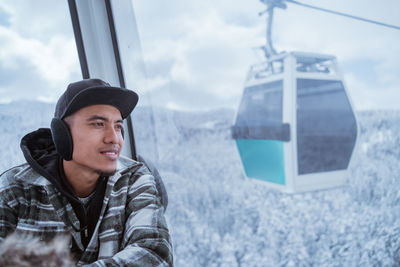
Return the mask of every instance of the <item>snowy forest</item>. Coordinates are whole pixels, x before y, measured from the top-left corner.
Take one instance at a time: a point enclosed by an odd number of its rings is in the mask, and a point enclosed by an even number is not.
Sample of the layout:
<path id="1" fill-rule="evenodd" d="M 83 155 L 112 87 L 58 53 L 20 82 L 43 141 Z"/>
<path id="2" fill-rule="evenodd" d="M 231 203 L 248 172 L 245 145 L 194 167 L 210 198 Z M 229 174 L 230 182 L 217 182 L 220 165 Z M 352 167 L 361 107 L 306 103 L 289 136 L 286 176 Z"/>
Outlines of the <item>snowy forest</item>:
<path id="1" fill-rule="evenodd" d="M 400 111 L 358 111 L 357 115 L 360 126 L 360 139 L 349 168 L 346 186 L 332 189 L 296 194 L 281 193 L 245 176 L 234 141 L 231 137 L 231 128 L 235 110 L 223 109 L 201 112 L 187 112 L 139 107 L 135 110 L 133 118 L 136 140 L 146 157 L 146 145 L 150 131 L 154 132 L 152 140 L 157 157 L 151 160 L 157 165 L 168 191 L 169 203 L 166 214 L 173 242 L 175 266 L 396 266 L 400 265 L 400 117 Z M 3 143 L 3 152 L 0 161 L 0 172 L 24 161 L 19 146 L 20 139 L 27 133 L 40 127 L 48 127 L 54 110 L 54 105 L 35 102 L 15 102 L 0 105 L 0 133 Z M 148 117 L 151 110 L 154 128 L 150 129 Z"/>

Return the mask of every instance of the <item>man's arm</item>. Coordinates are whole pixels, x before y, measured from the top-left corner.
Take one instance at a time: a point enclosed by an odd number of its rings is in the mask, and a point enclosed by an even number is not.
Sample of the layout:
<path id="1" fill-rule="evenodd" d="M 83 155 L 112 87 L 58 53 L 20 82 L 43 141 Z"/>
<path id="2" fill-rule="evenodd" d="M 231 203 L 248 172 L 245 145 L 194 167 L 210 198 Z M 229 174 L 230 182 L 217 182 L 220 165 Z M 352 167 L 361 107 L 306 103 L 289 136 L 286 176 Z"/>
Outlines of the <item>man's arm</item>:
<path id="1" fill-rule="evenodd" d="M 112 258 L 100 260 L 86 266 L 172 266 L 173 262 L 172 247 L 168 230 L 164 215 L 164 208 L 161 203 L 159 193 L 157 190 L 154 178 L 144 166 L 132 175 L 139 176 L 130 187 L 127 200 L 125 229 L 123 239 L 121 243 L 122 250 L 113 256 Z"/>
<path id="2" fill-rule="evenodd" d="M 6 237 L 8 235 L 14 231 L 16 227 L 17 221 L 17 219 L 15 211 L 2 199 L 0 199 L 0 242 L 2 242 Z"/>
<path id="3" fill-rule="evenodd" d="M 18 219 L 17 218 L 17 214 L 16 207 L 17 203 L 16 198 L 14 191 L 19 192 L 15 184 L 10 184 L 9 181 L 10 177 L 12 180 L 14 173 L 12 170 L 9 170 L 0 175 L 0 242 L 2 242 L 5 237 L 14 231 L 16 227 Z"/>
<path id="4" fill-rule="evenodd" d="M 144 163 L 147 168 L 149 169 L 150 173 L 154 176 L 156 184 L 156 187 L 160 196 L 162 205 L 164 208 L 164 210 L 166 210 L 168 205 L 168 195 L 164 184 L 162 180 L 161 176 L 158 171 L 154 164 L 150 161 L 149 160 L 145 160 L 141 155 L 137 155 L 137 160 L 140 162 Z"/>

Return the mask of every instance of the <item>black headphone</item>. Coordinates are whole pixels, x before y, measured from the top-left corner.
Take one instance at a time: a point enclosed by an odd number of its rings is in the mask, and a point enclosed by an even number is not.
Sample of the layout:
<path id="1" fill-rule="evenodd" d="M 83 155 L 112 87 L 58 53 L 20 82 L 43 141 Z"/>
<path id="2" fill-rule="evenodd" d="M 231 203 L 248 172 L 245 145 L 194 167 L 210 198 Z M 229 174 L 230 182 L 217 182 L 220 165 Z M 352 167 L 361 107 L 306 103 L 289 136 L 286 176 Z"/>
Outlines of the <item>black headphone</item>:
<path id="1" fill-rule="evenodd" d="M 73 148 L 73 143 L 72 136 L 69 129 L 68 125 L 61 119 L 57 118 L 53 118 L 51 122 L 51 128 L 52 138 L 56 148 L 56 150 L 61 157 L 65 160 L 70 161 L 68 160 L 72 160 Z"/>
<path id="2" fill-rule="evenodd" d="M 53 118 L 51 122 L 51 132 L 53 141 L 55 145 L 56 150 L 58 153 L 63 159 L 67 161 L 72 160 L 73 148 L 73 142 L 69 127 L 62 119 L 57 118 Z M 123 139 L 124 137 L 124 128 L 121 128 L 121 132 Z"/>

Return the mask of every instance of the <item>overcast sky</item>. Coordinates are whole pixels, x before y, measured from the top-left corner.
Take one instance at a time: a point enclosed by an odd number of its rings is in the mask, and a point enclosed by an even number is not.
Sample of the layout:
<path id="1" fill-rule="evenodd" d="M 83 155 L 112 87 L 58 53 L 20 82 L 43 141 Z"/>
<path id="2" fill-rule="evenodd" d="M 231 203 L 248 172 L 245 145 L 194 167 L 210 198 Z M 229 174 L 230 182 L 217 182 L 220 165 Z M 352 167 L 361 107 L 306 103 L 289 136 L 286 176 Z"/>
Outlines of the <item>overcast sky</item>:
<path id="1" fill-rule="evenodd" d="M 169 0 L 133 0 L 148 78 L 146 91 L 152 90 L 155 101 L 162 101 L 171 108 L 197 109 L 227 106 L 236 107 L 240 99 L 246 75 L 250 65 L 263 60 L 262 55 L 255 48 L 265 44 L 265 17 L 257 14 L 266 8 L 259 0 L 205 0 L 199 1 Z M 321 12 L 287 3 L 287 10 L 276 9 L 273 27 L 274 46 L 279 51 L 301 51 L 332 54 L 336 56 L 354 106 L 358 109 L 397 108 L 400 96 L 400 31 Z M 69 82 L 81 78 L 68 10 L 67 1 L 46 1 L 0 0 L 0 104 L 22 98 L 55 101 Z M 383 22 L 400 26 L 400 1 L 358 0 L 299 0 L 305 3 Z"/>

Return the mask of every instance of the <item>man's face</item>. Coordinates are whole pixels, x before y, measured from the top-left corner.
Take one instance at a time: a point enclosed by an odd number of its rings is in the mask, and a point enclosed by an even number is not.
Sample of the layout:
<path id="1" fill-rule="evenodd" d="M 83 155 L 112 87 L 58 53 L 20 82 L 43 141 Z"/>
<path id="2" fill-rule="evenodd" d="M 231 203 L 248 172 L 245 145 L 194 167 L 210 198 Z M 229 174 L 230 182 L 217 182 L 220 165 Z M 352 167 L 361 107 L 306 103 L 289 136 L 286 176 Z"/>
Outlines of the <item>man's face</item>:
<path id="1" fill-rule="evenodd" d="M 73 141 L 73 154 L 71 163 L 75 165 L 74 167 L 79 168 L 83 171 L 87 171 L 107 176 L 111 175 L 116 171 L 117 163 L 123 144 L 122 131 L 123 123 L 120 111 L 115 107 L 108 105 L 92 105 L 79 110 L 65 119 L 66 122 L 69 126 Z"/>

